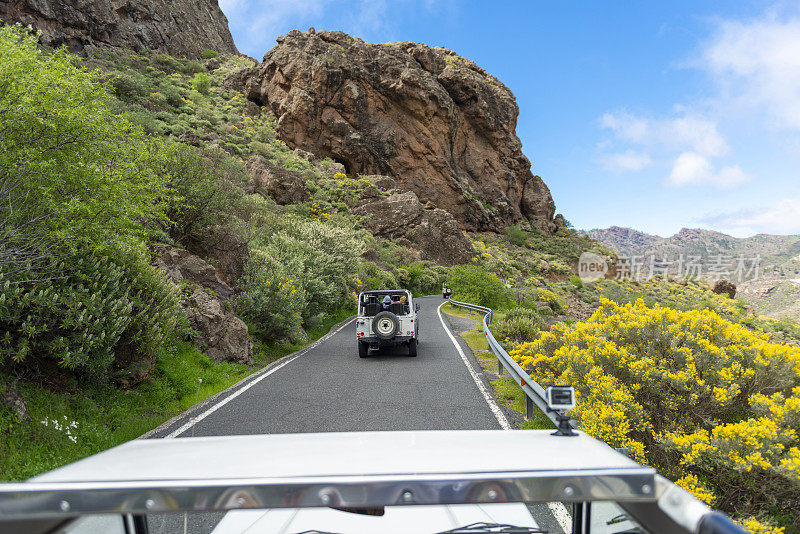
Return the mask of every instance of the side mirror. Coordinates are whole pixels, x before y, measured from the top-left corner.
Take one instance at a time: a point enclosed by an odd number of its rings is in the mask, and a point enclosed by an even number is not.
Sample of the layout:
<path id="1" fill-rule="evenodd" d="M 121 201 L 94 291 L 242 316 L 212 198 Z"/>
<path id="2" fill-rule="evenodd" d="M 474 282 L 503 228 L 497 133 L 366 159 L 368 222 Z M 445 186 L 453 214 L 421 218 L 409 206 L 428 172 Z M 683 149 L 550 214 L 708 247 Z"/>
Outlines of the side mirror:
<path id="1" fill-rule="evenodd" d="M 415 304 L 415 312 L 419 312 L 420 310 L 420 306 L 419 304 Z"/>

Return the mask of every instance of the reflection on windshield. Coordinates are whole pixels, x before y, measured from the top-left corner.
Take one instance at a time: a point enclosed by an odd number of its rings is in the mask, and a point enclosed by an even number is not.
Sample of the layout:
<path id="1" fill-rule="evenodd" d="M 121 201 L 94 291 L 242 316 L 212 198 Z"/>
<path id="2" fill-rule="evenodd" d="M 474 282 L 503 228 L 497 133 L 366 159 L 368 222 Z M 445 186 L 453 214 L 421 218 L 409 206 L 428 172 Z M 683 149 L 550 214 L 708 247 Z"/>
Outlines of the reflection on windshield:
<path id="1" fill-rule="evenodd" d="M 245 532 L 264 534 L 334 533 L 339 534 L 381 533 L 468 534 L 490 533 L 521 534 L 543 533 L 568 534 L 573 532 L 573 522 L 578 516 L 583 533 L 602 534 L 638 533 L 643 531 L 617 504 L 608 502 L 596 502 L 591 504 L 535 503 L 506 503 L 462 505 L 417 505 L 386 507 L 384 515 L 362 514 L 329 508 L 239 510 L 225 513 L 194 513 L 150 514 L 146 519 L 149 534 L 185 533 L 198 534 L 240 534 Z M 84 516 L 57 533 L 59 534 L 125 534 L 125 517 L 112 515 Z M 558 514 L 559 509 L 567 512 L 565 516 Z"/>

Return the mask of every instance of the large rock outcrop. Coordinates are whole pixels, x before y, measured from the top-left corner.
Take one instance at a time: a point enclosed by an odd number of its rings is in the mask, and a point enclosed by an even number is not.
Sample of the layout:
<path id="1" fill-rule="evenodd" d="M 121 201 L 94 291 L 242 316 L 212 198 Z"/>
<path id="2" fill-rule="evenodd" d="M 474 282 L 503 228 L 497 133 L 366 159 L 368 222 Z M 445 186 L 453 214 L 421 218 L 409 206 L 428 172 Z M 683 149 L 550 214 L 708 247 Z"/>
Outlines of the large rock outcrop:
<path id="1" fill-rule="evenodd" d="M 423 203 L 429 202 L 452 213 L 465 230 L 494 230 L 527 220 L 549 234 L 556 228 L 553 222 L 555 207 L 548 188 L 539 177 L 533 175 L 515 132 L 518 109 L 513 93 L 498 80 L 476 65 L 445 48 L 432 48 L 418 43 L 369 44 L 340 32 L 316 32 L 312 29 L 305 33 L 295 30 L 278 39 L 278 45 L 266 54 L 262 63 L 252 71 L 245 89 L 247 97 L 260 105 L 269 106 L 277 118 L 277 135 L 289 145 L 343 162 L 349 173 L 390 175 L 404 191 L 414 191 Z"/>
<path id="2" fill-rule="evenodd" d="M 406 240 L 410 247 L 422 250 L 428 258 L 444 265 L 451 265 L 470 262 L 472 248 L 469 240 L 462 232 L 453 216 L 443 209 L 426 210 L 414 191 L 393 195 L 366 203 L 352 210 L 353 215 L 359 217 L 361 225 L 375 235 L 386 238 Z"/>
<path id="3" fill-rule="evenodd" d="M 238 53 L 228 27 L 227 19 L 215 0 L 0 0 L 0 18 L 3 22 L 28 24 L 42 32 L 41 40 L 44 45 L 55 47 L 65 45 L 74 52 L 89 53 L 98 48 L 116 47 L 140 51 L 146 49 L 162 52 L 181 57 L 198 57 L 204 49 L 212 49 L 221 53 Z"/>
<path id="4" fill-rule="evenodd" d="M 163 245 L 158 247 L 154 265 L 165 272 L 174 283 L 182 287 L 185 296 L 184 305 L 190 325 L 198 335 L 193 341 L 205 351 L 208 356 L 219 361 L 229 361 L 246 364 L 253 363 L 254 344 L 249 338 L 247 325 L 233 313 L 229 301 L 233 290 L 220 279 L 214 267 L 198 257 L 181 248 Z"/>

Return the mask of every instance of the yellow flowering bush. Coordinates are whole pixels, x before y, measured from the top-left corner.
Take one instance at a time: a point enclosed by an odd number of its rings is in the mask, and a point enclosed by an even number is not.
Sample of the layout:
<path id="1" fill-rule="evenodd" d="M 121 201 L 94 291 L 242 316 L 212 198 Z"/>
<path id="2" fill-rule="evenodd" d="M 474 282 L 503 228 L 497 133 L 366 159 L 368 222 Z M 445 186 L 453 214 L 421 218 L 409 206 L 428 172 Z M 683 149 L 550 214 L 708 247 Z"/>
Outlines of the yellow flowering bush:
<path id="1" fill-rule="evenodd" d="M 323 206 L 316 202 L 311 205 L 311 210 L 310 210 L 312 218 L 321 221 L 328 221 L 331 217 L 331 213 L 327 211 Z"/>
<path id="2" fill-rule="evenodd" d="M 645 305 L 641 299 L 623 306 L 602 298 L 601 305 L 588 320 L 573 325 L 557 324 L 533 341 L 519 345 L 510 354 L 540 384 L 568 383 L 576 386 L 577 404 L 573 414 L 585 431 L 617 447 L 627 447 L 634 459 L 654 466 L 701 499 L 739 517 L 769 528 L 751 517 L 768 515 L 793 529 L 800 528 L 800 437 L 800 348 L 768 342 L 768 335 L 724 319 L 711 310 L 681 310 Z"/>

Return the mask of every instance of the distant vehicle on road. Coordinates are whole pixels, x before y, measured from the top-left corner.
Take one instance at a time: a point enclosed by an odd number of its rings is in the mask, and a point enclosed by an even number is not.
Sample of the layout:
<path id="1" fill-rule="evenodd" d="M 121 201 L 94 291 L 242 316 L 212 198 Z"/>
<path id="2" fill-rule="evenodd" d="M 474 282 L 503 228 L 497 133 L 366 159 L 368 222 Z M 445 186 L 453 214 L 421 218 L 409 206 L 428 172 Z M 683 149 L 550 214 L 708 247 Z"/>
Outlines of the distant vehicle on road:
<path id="1" fill-rule="evenodd" d="M 448 283 L 444 282 L 442 285 L 442 294 L 443 298 L 448 299 L 451 295 L 451 288 L 450 288 Z"/>
<path id="2" fill-rule="evenodd" d="M 413 297 L 410 291 L 402 289 L 394 290 L 380 290 L 363 292 L 359 295 L 358 304 L 358 312 L 356 322 L 356 339 L 358 344 L 359 354 L 361 358 L 367 357 L 370 349 L 375 349 L 404 345 L 408 347 L 408 355 L 413 357 L 417 356 L 417 351 L 419 328 L 418 317 L 419 305 L 413 304 Z"/>

